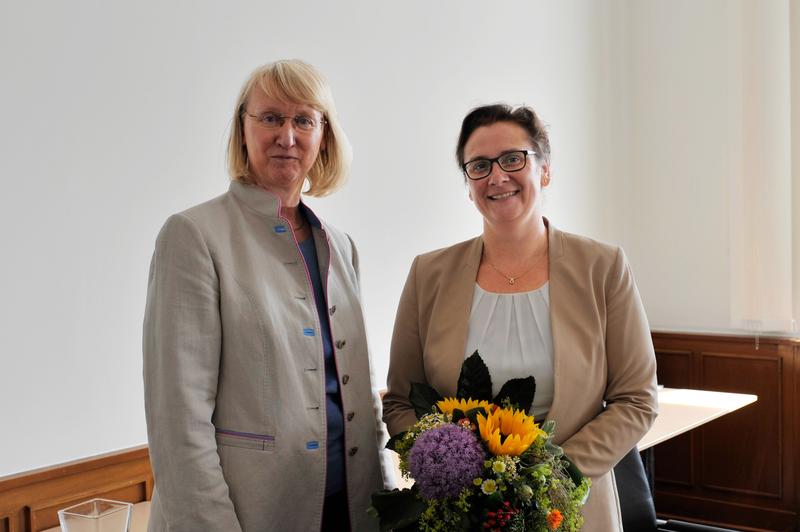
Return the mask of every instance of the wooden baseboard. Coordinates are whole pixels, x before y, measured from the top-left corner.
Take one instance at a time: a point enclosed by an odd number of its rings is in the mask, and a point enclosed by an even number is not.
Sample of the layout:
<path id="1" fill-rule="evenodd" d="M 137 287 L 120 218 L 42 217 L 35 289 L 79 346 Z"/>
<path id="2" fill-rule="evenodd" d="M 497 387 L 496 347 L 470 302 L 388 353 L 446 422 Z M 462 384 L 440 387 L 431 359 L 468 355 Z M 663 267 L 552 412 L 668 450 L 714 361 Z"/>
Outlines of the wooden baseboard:
<path id="1" fill-rule="evenodd" d="M 147 445 L 131 448 L 41 469 L 0 478 L 0 532 L 38 532 L 58 525 L 57 510 L 91 498 L 98 497 L 134 503 L 150 500 L 153 488 L 153 479 Z"/>

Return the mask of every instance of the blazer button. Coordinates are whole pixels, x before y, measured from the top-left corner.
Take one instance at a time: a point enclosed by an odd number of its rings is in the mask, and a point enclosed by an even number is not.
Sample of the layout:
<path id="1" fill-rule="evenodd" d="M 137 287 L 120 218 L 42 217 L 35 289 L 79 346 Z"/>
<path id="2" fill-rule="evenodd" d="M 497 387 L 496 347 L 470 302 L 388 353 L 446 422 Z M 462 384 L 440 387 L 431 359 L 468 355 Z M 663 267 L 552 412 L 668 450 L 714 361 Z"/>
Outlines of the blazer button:
<path id="1" fill-rule="evenodd" d="M 346 374 L 342 376 L 341 380 L 343 385 L 345 385 L 349 382 L 350 376 Z"/>
<path id="2" fill-rule="evenodd" d="M 330 315 L 333 315 L 336 311 L 336 305 L 334 305 L 330 307 L 329 311 Z"/>
<path id="3" fill-rule="evenodd" d="M 346 417 L 347 421 L 352 421 L 353 417 L 354 419 L 355 413 L 353 412 L 349 412 Z"/>
<path id="4" fill-rule="evenodd" d="M 338 340 L 335 345 L 337 349 L 342 349 L 346 344 L 346 340 Z"/>
<path id="5" fill-rule="evenodd" d="M 348 452 L 349 456 L 353 456 L 357 453 L 358 449 L 358 447 L 351 447 Z"/>

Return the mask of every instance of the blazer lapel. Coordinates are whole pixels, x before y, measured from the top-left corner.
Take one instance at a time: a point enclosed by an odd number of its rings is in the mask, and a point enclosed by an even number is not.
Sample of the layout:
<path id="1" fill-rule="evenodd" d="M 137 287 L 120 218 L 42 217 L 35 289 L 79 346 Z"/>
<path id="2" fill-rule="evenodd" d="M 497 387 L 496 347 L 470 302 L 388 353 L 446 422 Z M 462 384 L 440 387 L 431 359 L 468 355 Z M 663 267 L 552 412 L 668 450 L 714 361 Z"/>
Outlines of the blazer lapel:
<path id="1" fill-rule="evenodd" d="M 549 255 L 549 292 L 551 332 L 553 345 L 554 393 L 552 403 L 547 415 L 546 420 L 558 418 L 559 410 L 564 393 L 563 387 L 564 381 L 561 371 L 565 345 L 567 340 L 564 336 L 564 318 L 568 316 L 569 310 L 562 295 L 564 277 L 562 273 L 564 249 L 563 242 L 563 233 L 556 228 L 545 218 L 548 229 L 549 243 L 548 251 Z"/>
<path id="2" fill-rule="evenodd" d="M 474 288 L 483 248 L 482 237 L 476 237 L 467 246 L 464 253 L 456 258 L 456 262 L 450 268 L 451 274 L 440 277 L 439 294 L 432 310 L 430 326 L 426 341 L 427 345 L 426 370 L 430 384 L 443 396 L 455 396 L 458 379 L 464 358 Z"/>

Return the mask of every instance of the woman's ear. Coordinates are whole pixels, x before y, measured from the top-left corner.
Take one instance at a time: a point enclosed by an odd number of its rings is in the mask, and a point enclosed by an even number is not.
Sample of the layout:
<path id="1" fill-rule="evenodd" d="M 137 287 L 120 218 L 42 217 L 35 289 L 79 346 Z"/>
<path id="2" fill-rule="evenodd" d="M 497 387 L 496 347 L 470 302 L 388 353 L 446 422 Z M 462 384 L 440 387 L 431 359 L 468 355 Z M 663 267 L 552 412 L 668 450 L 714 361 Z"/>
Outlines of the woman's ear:
<path id="1" fill-rule="evenodd" d="M 541 187 L 545 187 L 549 185 L 550 181 L 550 169 L 549 165 L 541 165 L 541 179 L 540 181 Z"/>

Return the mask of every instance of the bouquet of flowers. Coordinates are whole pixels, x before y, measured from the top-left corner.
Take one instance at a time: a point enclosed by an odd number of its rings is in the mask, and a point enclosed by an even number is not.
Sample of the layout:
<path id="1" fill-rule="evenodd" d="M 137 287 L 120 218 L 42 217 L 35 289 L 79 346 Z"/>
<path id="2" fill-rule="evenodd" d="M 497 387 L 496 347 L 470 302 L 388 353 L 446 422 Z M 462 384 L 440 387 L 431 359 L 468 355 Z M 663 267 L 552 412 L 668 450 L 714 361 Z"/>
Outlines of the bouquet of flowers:
<path id="1" fill-rule="evenodd" d="M 551 420 L 540 427 L 527 412 L 532 404 L 535 391 L 535 378 L 513 379 L 505 383 L 496 397 L 491 397 L 492 386 L 488 369 L 476 350 L 463 364 L 455 398 L 443 398 L 427 384 L 412 383 L 409 397 L 419 420 L 410 429 L 391 438 L 386 446 L 399 454 L 401 473 L 416 482 L 410 489 L 381 490 L 373 494 L 370 512 L 379 519 L 381 531 L 457 531 L 462 530 L 513 531 L 577 531 L 584 522 L 579 510 L 588 497 L 590 483 L 552 441 L 555 424 Z"/>

